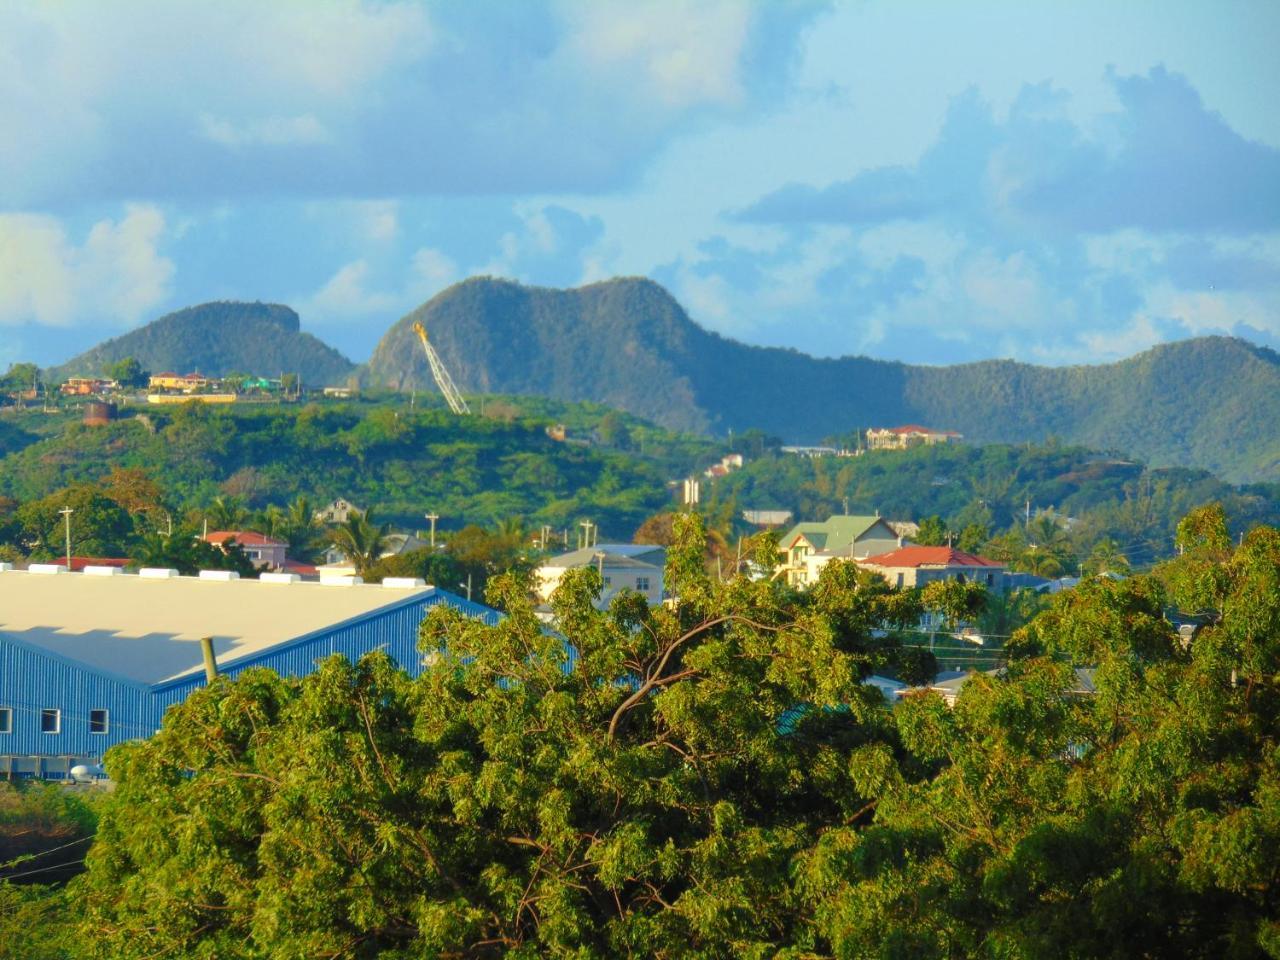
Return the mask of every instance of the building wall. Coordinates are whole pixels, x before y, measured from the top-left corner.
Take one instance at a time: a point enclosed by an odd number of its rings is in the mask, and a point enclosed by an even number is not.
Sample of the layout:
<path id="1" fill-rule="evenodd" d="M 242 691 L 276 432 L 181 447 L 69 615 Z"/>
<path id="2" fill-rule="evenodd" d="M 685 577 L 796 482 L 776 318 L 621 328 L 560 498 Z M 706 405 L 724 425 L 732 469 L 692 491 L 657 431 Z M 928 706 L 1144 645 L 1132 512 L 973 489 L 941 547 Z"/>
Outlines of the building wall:
<path id="1" fill-rule="evenodd" d="M 13 708 L 14 733 L 0 735 L 0 755 L 77 755 L 100 759 L 108 747 L 128 740 L 149 737 L 160 727 L 165 711 L 207 683 L 202 669 L 168 682 L 149 685 L 111 677 L 83 665 L 0 635 L 0 706 Z M 383 650 L 413 677 L 423 672 L 422 655 L 417 651 L 418 629 L 430 608 L 444 602 L 491 625 L 500 618 L 496 611 L 440 590 L 430 594 L 408 598 L 397 606 L 334 625 L 323 630 L 288 641 L 224 667 L 223 672 L 232 678 L 251 667 L 267 667 L 284 676 L 300 677 L 313 671 L 317 661 L 336 652 L 354 662 L 372 650 Z M 62 733 L 40 733 L 40 709 L 55 708 L 62 710 Z M 90 709 L 108 709 L 110 726 L 106 735 L 88 733 Z"/>
<path id="2" fill-rule="evenodd" d="M 159 727 L 147 685 L 107 675 L 10 637 L 0 635 L 0 708 L 12 709 L 12 733 L 0 735 L 0 754 L 61 756 L 66 755 L 100 757 L 107 747 L 116 743 L 151 735 Z M 54 735 L 40 732 L 41 709 L 54 708 L 61 711 L 61 732 Z M 108 731 L 105 735 L 89 733 L 90 710 L 108 710 Z"/>

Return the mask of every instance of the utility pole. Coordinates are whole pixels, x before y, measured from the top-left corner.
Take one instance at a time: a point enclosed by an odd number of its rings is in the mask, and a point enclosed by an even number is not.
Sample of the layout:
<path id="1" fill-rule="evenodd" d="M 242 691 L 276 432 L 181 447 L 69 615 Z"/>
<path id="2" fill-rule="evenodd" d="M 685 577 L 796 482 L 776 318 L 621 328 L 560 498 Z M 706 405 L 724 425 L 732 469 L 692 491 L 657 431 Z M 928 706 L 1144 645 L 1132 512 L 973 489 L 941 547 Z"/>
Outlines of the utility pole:
<path id="1" fill-rule="evenodd" d="M 64 506 L 59 512 L 64 517 L 65 527 L 65 543 L 67 570 L 70 571 L 72 567 L 70 517 L 75 511 L 68 506 Z"/>
<path id="2" fill-rule="evenodd" d="M 430 547 L 434 550 L 436 546 L 436 522 L 440 516 L 433 511 L 424 516 L 430 523 Z"/>
<path id="3" fill-rule="evenodd" d="M 591 529 L 593 525 L 590 520 L 585 520 L 580 522 L 579 526 L 582 527 L 583 531 L 579 546 L 580 548 L 587 548 L 593 545 L 591 538 Z"/>

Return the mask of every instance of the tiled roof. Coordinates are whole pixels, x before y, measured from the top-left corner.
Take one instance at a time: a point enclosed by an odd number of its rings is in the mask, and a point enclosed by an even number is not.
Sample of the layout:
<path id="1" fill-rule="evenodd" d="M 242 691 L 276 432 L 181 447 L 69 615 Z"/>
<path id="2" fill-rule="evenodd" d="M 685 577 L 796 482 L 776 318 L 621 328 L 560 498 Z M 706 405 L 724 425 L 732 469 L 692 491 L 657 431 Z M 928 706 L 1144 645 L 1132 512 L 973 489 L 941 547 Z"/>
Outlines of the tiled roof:
<path id="1" fill-rule="evenodd" d="M 262 535 L 252 531 L 211 531 L 204 538 L 208 543 L 220 544 L 232 539 L 242 546 L 288 546 L 287 542 Z"/>
<path id="2" fill-rule="evenodd" d="M 862 562 L 882 567 L 905 568 L 915 568 L 926 566 L 1003 567 L 1002 563 L 967 553 L 952 547 L 944 546 L 927 546 L 913 545 L 869 558 Z"/>

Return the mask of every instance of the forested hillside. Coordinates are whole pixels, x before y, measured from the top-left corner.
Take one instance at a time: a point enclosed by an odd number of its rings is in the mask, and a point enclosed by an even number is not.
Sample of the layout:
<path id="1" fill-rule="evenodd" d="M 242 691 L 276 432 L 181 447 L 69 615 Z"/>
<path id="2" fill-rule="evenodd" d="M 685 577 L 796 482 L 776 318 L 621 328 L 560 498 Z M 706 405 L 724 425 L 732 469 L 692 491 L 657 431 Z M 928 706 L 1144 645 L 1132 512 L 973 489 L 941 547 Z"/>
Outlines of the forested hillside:
<path id="1" fill-rule="evenodd" d="M 295 372 L 306 385 L 342 384 L 355 367 L 352 362 L 314 336 L 301 332 L 299 315 L 289 307 L 278 304 L 234 302 L 214 302 L 191 307 L 164 316 L 136 330 L 104 342 L 45 374 L 54 383 L 68 376 L 101 376 L 107 365 L 134 356 L 149 372 L 171 371 L 181 373 L 196 371 L 217 377 L 235 372 L 269 376 Z"/>
<path id="2" fill-rule="evenodd" d="M 864 428 L 916 422 L 961 432 L 975 441 L 1036 442 L 1051 435 L 1104 450 L 1123 451 L 1153 464 L 1204 468 L 1236 481 L 1280 478 L 1280 356 L 1241 340 L 1213 337 L 1160 346 L 1125 361 L 1102 365 L 1047 369 L 1003 360 L 949 367 L 924 367 L 857 357 L 818 359 L 794 351 L 747 346 L 701 329 L 662 287 L 645 279 L 620 279 L 569 290 L 543 289 L 481 277 L 453 286 L 396 323 L 376 349 L 366 369 L 366 379 L 398 388 L 430 386 L 430 374 L 412 332 L 412 322 L 423 321 L 462 390 L 519 393 L 607 403 L 673 428 L 718 433 L 758 428 L 799 443 Z"/>

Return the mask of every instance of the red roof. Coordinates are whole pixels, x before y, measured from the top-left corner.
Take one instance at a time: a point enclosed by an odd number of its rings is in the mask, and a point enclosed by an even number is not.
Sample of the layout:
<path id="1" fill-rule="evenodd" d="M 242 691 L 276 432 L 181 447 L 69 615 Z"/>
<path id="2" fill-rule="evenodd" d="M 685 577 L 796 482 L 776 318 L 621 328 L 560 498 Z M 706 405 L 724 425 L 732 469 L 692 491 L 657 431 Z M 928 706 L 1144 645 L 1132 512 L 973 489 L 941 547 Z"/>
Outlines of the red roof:
<path id="1" fill-rule="evenodd" d="M 890 552 L 869 557 L 861 562 L 882 567 L 907 568 L 915 568 L 927 566 L 1003 567 L 1004 564 L 964 552 L 952 547 L 944 546 L 929 546 L 911 545 Z"/>
<path id="2" fill-rule="evenodd" d="M 72 555 L 70 571 L 75 572 L 83 571 L 86 566 L 113 567 L 123 568 L 131 562 L 128 558 L 111 558 L 83 557 Z"/>
<path id="3" fill-rule="evenodd" d="M 232 539 L 242 546 L 288 546 L 287 542 L 262 535 L 252 531 L 211 531 L 204 538 L 208 543 L 220 544 Z"/>
<path id="4" fill-rule="evenodd" d="M 938 430 L 914 424 L 891 428 L 887 428 L 888 432 L 900 435 L 904 435 L 916 433 L 921 434 L 949 436 L 960 436 L 954 431 L 948 431 Z"/>

